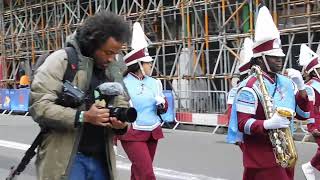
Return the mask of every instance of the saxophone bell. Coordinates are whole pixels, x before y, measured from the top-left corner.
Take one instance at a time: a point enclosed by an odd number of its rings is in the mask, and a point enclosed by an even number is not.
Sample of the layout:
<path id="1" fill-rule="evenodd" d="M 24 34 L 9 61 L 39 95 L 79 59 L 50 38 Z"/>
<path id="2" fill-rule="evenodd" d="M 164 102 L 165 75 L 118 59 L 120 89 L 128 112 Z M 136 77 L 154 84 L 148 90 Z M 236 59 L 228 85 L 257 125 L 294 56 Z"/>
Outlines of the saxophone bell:
<path id="1" fill-rule="evenodd" d="M 276 107 L 276 111 L 280 116 L 284 117 L 288 117 L 286 118 L 290 119 L 294 117 L 296 113 L 292 110 L 288 108 L 284 107 L 278 107 L 277 109 Z"/>

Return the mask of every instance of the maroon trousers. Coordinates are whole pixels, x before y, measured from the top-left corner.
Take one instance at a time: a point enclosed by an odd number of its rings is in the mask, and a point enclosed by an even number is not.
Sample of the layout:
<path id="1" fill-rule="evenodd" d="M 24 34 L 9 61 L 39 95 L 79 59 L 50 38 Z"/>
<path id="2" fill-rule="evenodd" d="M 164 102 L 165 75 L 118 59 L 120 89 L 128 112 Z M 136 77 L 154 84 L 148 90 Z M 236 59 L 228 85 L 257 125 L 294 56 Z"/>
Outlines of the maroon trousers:
<path id="1" fill-rule="evenodd" d="M 132 164 L 131 167 L 131 180 L 156 180 L 155 173 L 154 175 L 153 169 L 153 165 L 152 165 L 154 158 L 158 141 L 153 139 L 154 138 L 151 138 L 147 141 L 121 141 L 122 146 L 124 149 L 126 153 Z"/>
<path id="2" fill-rule="evenodd" d="M 319 171 L 320 171 L 320 137 L 315 137 L 316 143 L 318 144 L 318 148 L 316 153 L 312 159 L 311 161 L 311 165 Z"/>
<path id="3" fill-rule="evenodd" d="M 272 180 L 270 179 L 279 180 L 293 180 L 294 178 L 294 168 L 290 168 L 285 169 L 280 167 L 274 167 L 270 168 L 260 168 L 262 169 L 254 168 L 245 168 L 243 176 L 243 180 Z"/>

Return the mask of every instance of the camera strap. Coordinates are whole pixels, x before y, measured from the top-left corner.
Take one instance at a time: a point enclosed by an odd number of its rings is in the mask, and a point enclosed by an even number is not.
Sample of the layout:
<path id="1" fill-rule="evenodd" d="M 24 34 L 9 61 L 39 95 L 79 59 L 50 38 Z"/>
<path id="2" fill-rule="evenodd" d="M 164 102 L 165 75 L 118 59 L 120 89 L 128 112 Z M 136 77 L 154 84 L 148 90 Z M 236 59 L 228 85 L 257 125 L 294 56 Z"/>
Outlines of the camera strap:
<path id="1" fill-rule="evenodd" d="M 39 146 L 42 141 L 44 135 L 47 131 L 43 128 L 41 128 L 41 130 L 39 134 L 37 136 L 28 150 L 26 151 L 24 156 L 20 162 L 16 167 L 14 166 L 11 167 L 9 176 L 5 179 L 8 180 L 13 180 L 16 175 L 20 175 L 21 171 L 22 173 L 26 167 L 29 163 L 30 161 L 35 155 L 36 154 L 35 149 Z"/>
<path id="2" fill-rule="evenodd" d="M 73 81 L 76 74 L 78 70 L 78 64 L 79 62 L 77 53 L 74 47 L 70 46 L 64 48 L 67 54 L 67 59 L 68 63 L 67 68 L 64 74 L 63 81 L 64 83 L 67 79 L 70 83 L 71 82 Z"/>

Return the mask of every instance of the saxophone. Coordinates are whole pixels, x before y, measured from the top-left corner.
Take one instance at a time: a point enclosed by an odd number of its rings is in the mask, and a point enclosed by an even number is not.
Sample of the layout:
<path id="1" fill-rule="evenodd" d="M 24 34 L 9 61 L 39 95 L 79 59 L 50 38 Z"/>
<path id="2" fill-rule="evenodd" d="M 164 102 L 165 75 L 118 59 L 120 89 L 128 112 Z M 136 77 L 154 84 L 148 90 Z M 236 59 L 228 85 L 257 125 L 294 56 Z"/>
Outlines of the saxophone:
<path id="1" fill-rule="evenodd" d="M 294 167 L 297 160 L 297 153 L 296 149 L 290 129 L 291 128 L 282 128 L 280 129 L 276 129 L 268 130 L 268 135 L 272 145 L 276 161 L 281 167 L 285 168 L 290 167 Z M 272 98 L 270 97 L 263 79 L 262 72 L 259 66 L 254 66 L 251 68 L 251 72 L 256 74 L 256 77 L 259 83 L 259 87 L 262 93 L 261 101 L 264 111 L 266 119 L 270 119 L 274 113 L 278 113 L 281 116 L 285 117 L 290 118 L 294 117 L 295 113 L 290 109 L 282 107 L 278 107 L 274 112 Z"/>

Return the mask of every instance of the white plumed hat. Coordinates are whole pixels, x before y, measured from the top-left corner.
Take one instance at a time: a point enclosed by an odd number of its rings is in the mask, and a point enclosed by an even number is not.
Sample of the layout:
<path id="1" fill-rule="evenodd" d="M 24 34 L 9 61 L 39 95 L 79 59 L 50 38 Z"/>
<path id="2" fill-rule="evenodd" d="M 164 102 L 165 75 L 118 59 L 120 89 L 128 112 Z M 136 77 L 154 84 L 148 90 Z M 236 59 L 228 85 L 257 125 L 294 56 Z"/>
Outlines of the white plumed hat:
<path id="1" fill-rule="evenodd" d="M 253 56 L 253 50 L 252 52 L 253 42 L 251 38 L 245 38 L 242 49 L 241 48 L 240 55 L 240 62 L 238 68 L 241 76 L 242 74 L 248 73 L 251 67 L 251 65 L 250 61 Z"/>
<path id="2" fill-rule="evenodd" d="M 133 26 L 132 40 L 131 45 L 132 49 L 134 50 L 143 48 L 147 48 L 149 44 L 148 41 L 150 41 L 145 35 L 145 34 L 139 22 L 135 22 Z"/>
<path id="3" fill-rule="evenodd" d="M 320 67 L 319 56 L 309 48 L 306 44 L 302 44 L 300 48 L 299 63 L 302 67 L 303 65 L 303 71 L 307 71 L 305 72 L 310 73 L 313 69 L 318 68 Z"/>
<path id="4" fill-rule="evenodd" d="M 280 33 L 277 28 L 273 21 L 272 17 L 267 7 L 263 6 L 259 10 L 258 16 L 256 22 L 255 32 L 255 36 L 253 50 L 253 57 L 259 57 L 263 55 L 276 56 L 280 57 L 284 57 L 285 55 L 282 50 L 281 47 Z"/>

